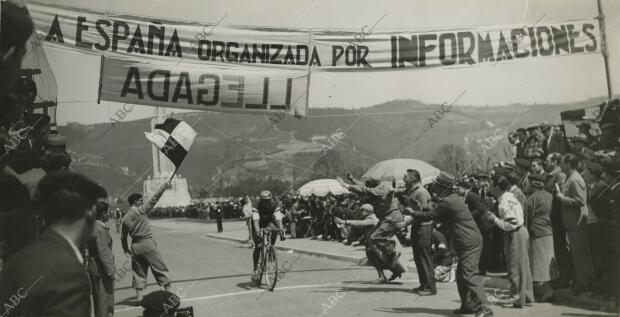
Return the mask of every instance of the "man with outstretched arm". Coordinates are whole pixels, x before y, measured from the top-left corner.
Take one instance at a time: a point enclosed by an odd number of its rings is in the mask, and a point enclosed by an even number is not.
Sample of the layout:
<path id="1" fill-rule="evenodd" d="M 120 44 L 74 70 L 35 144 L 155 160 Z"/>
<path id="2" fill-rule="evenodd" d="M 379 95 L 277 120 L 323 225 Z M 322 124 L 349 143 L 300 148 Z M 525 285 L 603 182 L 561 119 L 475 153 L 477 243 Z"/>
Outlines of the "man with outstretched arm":
<path id="1" fill-rule="evenodd" d="M 381 259 L 385 267 L 392 269 L 393 275 L 389 280 L 393 280 L 400 277 L 403 272 L 400 268 L 398 261 L 401 255 L 396 249 L 395 243 L 391 238 L 403 228 L 401 224 L 405 221 L 399 207 L 398 199 L 394 199 L 394 189 L 389 182 L 382 181 L 378 178 L 370 176 L 362 182 L 353 178 L 349 171 L 346 175 L 347 179 L 353 184 L 346 183 L 341 177 L 336 177 L 340 184 L 352 192 L 362 195 L 367 203 L 372 205 L 375 214 L 379 220 L 373 232 L 371 233 L 369 242 L 370 248 L 369 252 L 373 253 L 377 259 Z"/>
<path id="2" fill-rule="evenodd" d="M 169 272 L 158 249 L 156 244 L 152 237 L 148 219 L 148 214 L 153 208 L 166 190 L 172 186 L 169 181 L 162 185 L 146 203 L 144 202 L 141 194 L 135 193 L 129 196 L 128 201 L 131 207 L 123 219 L 121 239 L 123 249 L 126 256 L 132 259 L 133 280 L 132 287 L 136 289 L 137 305 L 142 301 L 142 292 L 146 285 L 146 280 L 149 266 L 159 286 L 163 286 L 168 292 L 170 288 Z M 128 246 L 127 235 L 131 236 L 131 251 Z"/>

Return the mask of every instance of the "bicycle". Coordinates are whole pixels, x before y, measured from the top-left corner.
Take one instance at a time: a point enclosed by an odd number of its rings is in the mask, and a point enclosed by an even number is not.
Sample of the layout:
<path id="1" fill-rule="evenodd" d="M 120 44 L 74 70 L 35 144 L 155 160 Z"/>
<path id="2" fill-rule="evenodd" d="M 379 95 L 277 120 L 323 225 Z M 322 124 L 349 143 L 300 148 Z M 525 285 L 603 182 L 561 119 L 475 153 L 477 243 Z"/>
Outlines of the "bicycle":
<path id="1" fill-rule="evenodd" d="M 261 232 L 263 239 L 263 245 L 260 252 L 260 257 L 258 265 L 259 266 L 258 270 L 259 274 L 256 281 L 259 287 L 262 283 L 263 275 L 264 275 L 268 291 L 273 291 L 276 285 L 278 276 L 278 269 L 276 252 L 274 247 L 271 242 L 272 234 L 283 232 L 283 230 L 275 228 L 262 228 Z"/>

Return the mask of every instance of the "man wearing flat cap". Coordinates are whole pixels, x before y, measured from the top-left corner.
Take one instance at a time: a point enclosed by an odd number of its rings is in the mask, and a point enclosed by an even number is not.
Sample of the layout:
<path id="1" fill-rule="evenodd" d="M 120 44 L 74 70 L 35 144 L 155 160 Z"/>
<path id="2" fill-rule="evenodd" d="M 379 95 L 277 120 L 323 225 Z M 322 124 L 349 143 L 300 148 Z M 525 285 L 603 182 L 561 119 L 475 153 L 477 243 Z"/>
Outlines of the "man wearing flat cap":
<path id="1" fill-rule="evenodd" d="M 433 189 L 440 201 L 434 209 L 428 212 L 412 210 L 406 207 L 407 212 L 413 216 L 415 221 L 427 221 L 436 219 L 449 227 L 453 235 L 454 248 L 459 258 L 457 268 L 456 282 L 461 302 L 461 307 L 453 312 L 459 314 L 474 314 L 478 317 L 487 316 L 492 316 L 493 312 L 486 306 L 488 304 L 481 277 L 478 274 L 478 265 L 482 250 L 482 237 L 477 225 L 462 197 L 458 195 L 454 189 L 457 180 L 452 174 L 441 171 L 434 181 Z"/>
<path id="2" fill-rule="evenodd" d="M 543 175 L 529 175 L 530 187 L 532 191 L 526 202 L 525 210 L 526 220 L 525 224 L 528 230 L 530 238 L 529 249 L 529 257 L 533 283 L 534 283 L 534 294 L 537 301 L 545 302 L 553 299 L 553 291 L 549 282 L 557 278 L 557 269 L 555 265 L 554 249 L 553 244 L 553 233 L 550 216 L 552 206 L 553 196 L 548 192 L 544 190 L 544 185 L 545 179 Z"/>

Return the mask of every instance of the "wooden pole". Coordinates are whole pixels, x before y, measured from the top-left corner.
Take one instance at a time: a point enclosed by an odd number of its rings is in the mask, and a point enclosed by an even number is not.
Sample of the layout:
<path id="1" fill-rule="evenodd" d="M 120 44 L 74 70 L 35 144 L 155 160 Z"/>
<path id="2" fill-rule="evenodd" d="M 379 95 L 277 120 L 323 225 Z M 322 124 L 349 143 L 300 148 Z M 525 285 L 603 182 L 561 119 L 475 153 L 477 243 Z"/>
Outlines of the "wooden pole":
<path id="1" fill-rule="evenodd" d="M 606 36 L 605 29 L 605 22 L 603 13 L 602 8 L 601 0 L 597 0 L 598 14 L 597 18 L 599 22 L 600 31 L 601 35 L 601 52 L 603 56 L 606 76 L 608 101 L 612 99 L 614 95 L 613 95 L 610 75 L 609 68 L 608 56 Z"/>
<path id="2" fill-rule="evenodd" d="M 312 72 L 310 62 L 310 57 L 309 55 L 308 58 L 308 74 L 307 78 L 306 97 L 305 116 L 308 117 L 309 100 L 310 92 L 311 72 Z M 313 29 L 310 29 L 309 36 L 309 42 L 308 47 L 309 45 L 309 52 L 310 56 L 312 53 L 313 47 Z"/>

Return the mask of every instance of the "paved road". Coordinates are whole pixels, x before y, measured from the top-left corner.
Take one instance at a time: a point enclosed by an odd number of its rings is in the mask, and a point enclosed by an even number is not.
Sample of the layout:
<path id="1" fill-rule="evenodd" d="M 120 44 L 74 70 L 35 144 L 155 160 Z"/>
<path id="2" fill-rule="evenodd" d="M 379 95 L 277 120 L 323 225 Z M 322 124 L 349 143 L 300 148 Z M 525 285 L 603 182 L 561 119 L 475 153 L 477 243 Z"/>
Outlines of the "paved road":
<path id="1" fill-rule="evenodd" d="M 459 302 L 455 284 L 439 284 L 439 295 L 431 297 L 418 297 L 409 290 L 418 285 L 414 274 L 406 274 L 400 282 L 387 285 L 374 285 L 367 282 L 375 278 L 376 274 L 372 268 L 306 255 L 282 252 L 278 254 L 281 265 L 286 272 L 273 293 L 256 288 L 250 281 L 251 250 L 239 244 L 205 237 L 206 230 L 204 224 L 185 223 L 174 229 L 157 227 L 155 222 L 153 228 L 156 241 L 172 273 L 173 288 L 183 299 L 183 306 L 193 305 L 196 316 L 362 316 L 395 316 L 414 313 L 418 316 L 451 316 L 451 310 L 459 306 Z M 605 313 L 548 304 L 535 304 L 534 306 L 519 310 L 494 308 L 495 316 L 612 316 Z M 131 286 L 131 271 L 116 286 L 116 316 L 138 316 L 140 311 L 132 306 L 135 294 Z M 120 249 L 120 238 L 112 227 L 117 266 L 121 271 L 125 260 Z M 149 276 L 148 291 L 157 290 L 153 277 Z"/>

